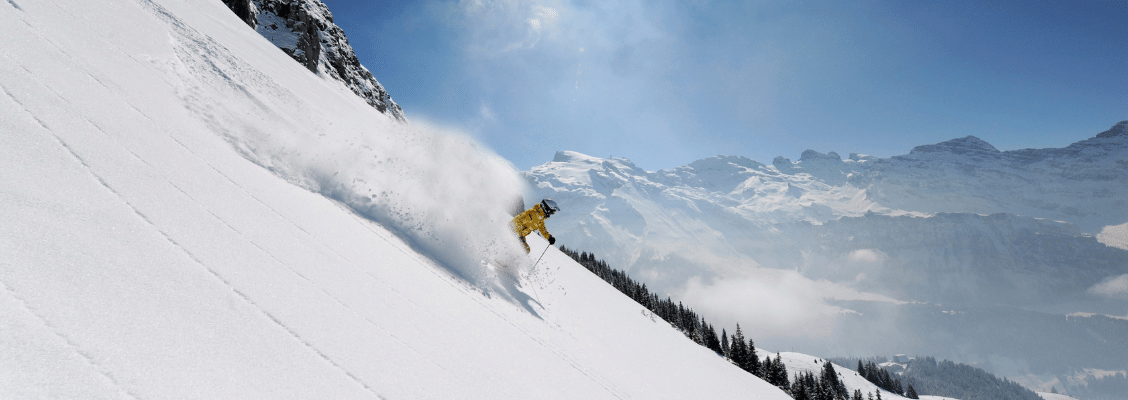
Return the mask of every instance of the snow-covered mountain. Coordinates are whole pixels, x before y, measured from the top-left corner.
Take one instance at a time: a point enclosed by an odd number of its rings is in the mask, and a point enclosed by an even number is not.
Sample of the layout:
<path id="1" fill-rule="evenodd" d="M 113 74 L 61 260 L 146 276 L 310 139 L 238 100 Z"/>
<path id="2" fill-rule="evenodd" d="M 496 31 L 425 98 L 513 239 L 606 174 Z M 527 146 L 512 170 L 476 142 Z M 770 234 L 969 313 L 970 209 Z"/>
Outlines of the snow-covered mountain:
<path id="1" fill-rule="evenodd" d="M 990 262 L 1012 263 L 1016 256 L 1045 253 L 1045 247 L 1031 242 L 1041 233 L 1072 237 L 1084 242 L 1104 229 L 1128 223 L 1128 124 L 1128 120 L 1093 138 L 1065 148 L 1000 152 L 973 136 L 915 149 L 908 155 L 882 159 L 854 154 L 844 161 L 837 154 L 806 151 L 797 163 L 780 157 L 769 166 L 743 157 L 717 156 L 670 170 L 645 172 L 624 159 L 600 159 L 573 152 L 559 152 L 554 160 L 524 173 L 536 192 L 531 197 L 553 197 L 570 210 L 555 217 L 554 226 L 578 248 L 589 249 L 616 265 L 649 278 L 660 288 L 674 290 L 691 276 L 728 276 L 750 265 L 786 269 L 823 269 L 831 262 L 883 259 L 889 254 L 878 249 L 882 243 L 839 244 L 830 252 L 810 248 L 813 239 L 851 239 L 850 230 L 874 236 L 883 232 L 899 242 L 897 250 L 915 244 L 941 245 L 961 255 L 933 268 L 965 270 Z M 1063 259 L 1068 253 L 1038 258 L 1037 263 L 1085 269 L 1088 276 L 1077 284 L 1092 286 L 1122 270 L 1123 253 L 1101 250 L 1098 258 L 1082 256 L 1080 262 L 1102 264 L 1097 270 Z M 904 236 L 926 234 L 928 226 L 945 226 L 937 235 L 990 236 L 998 245 L 985 252 L 966 251 L 967 244 L 921 237 L 912 240 Z M 926 254 L 907 261 L 918 263 L 931 257 Z M 990 218 L 976 216 L 1000 213 L 1011 216 Z M 835 269 L 838 275 L 851 273 L 852 269 Z M 855 278 L 860 271 L 836 278 Z M 1086 246 L 1102 249 L 1094 240 Z M 992 260 L 971 260 L 979 255 Z"/>
<path id="2" fill-rule="evenodd" d="M 311 73 L 253 30 L 217 0 L 50 1 L 8 0 L 0 3 L 0 221 L 0 398 L 212 399 L 539 398 L 788 398 L 785 394 L 692 342 L 552 248 L 534 269 L 506 228 L 507 209 L 474 193 L 518 193 L 520 178 L 505 162 L 461 135 L 398 122 L 339 84 Z M 480 263 L 484 259 L 508 261 L 511 270 Z M 529 243 L 541 250 L 548 244 L 534 237 Z"/>
<path id="3" fill-rule="evenodd" d="M 851 177 L 852 186 L 866 188 L 869 198 L 889 208 L 924 212 L 1005 213 L 1069 222 L 1078 226 L 1083 232 L 1097 234 L 1103 227 L 1128 223 L 1128 121 L 1122 121 L 1106 131 L 1063 148 L 999 151 L 989 144 L 972 136 L 936 144 L 915 147 L 909 154 L 876 161 L 861 173 Z"/>
<path id="4" fill-rule="evenodd" d="M 957 348 L 927 345 L 912 339 L 959 332 L 929 332 L 888 325 L 909 315 L 935 315 L 898 302 L 926 302 L 945 307 L 990 307 L 998 318 L 1004 305 L 1010 318 L 1030 320 L 1020 309 L 1061 315 L 1080 311 L 1122 317 L 1128 310 L 1128 247 L 1122 239 L 1128 220 L 1128 120 L 1066 148 L 1001 151 L 973 136 L 915 148 L 909 154 L 887 158 L 806 151 L 796 163 L 779 156 L 769 165 L 738 156 L 715 156 L 670 170 L 644 171 L 623 158 L 603 159 L 568 151 L 558 152 L 553 160 L 523 173 L 532 190 L 526 197 L 552 197 L 565 209 L 548 221 L 551 232 L 569 247 L 590 251 L 657 290 L 698 305 L 706 315 L 727 322 L 758 321 L 749 331 L 768 338 L 768 346 L 790 348 L 799 332 L 838 332 L 848 326 L 856 331 L 829 335 L 843 347 L 801 347 L 817 354 L 826 351 L 865 355 L 913 351 L 972 363 L 996 357 L 996 371 L 1009 374 L 1032 368 L 1022 354 L 981 354 L 986 345 Z M 1124 343 L 1065 338 L 1069 349 L 1128 355 Z M 893 307 L 873 309 L 858 323 L 852 300 L 881 301 Z M 875 330 L 896 331 L 883 339 L 861 333 L 868 322 Z M 1047 338 L 1072 329 L 1055 321 L 1047 332 Z M 1128 335 L 1128 326 L 1109 319 L 1117 327 L 1109 333 Z M 1122 361 L 1101 368 L 1128 369 Z M 848 301 L 821 303 L 810 298 Z M 917 348 L 893 348 L 913 342 Z"/>

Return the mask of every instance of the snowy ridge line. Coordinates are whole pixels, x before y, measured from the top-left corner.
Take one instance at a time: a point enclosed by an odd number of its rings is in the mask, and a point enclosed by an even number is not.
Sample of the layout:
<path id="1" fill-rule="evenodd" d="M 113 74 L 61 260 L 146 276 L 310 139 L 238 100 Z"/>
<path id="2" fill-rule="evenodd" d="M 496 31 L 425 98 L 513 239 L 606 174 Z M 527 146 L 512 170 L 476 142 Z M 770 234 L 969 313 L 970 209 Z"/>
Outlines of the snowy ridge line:
<path id="1" fill-rule="evenodd" d="M 424 261 L 417 257 L 420 253 L 407 251 L 398 244 L 393 242 L 362 221 L 377 223 L 361 216 L 353 209 L 339 200 L 330 199 L 345 211 L 356 221 L 379 237 L 422 265 L 430 265 L 435 267 L 426 269 L 454 288 L 465 296 L 493 314 L 547 350 L 564 360 L 575 370 L 602 387 L 609 393 L 620 399 L 628 399 L 632 397 L 622 392 L 611 383 L 594 372 L 582 367 L 576 360 L 557 348 L 547 343 L 527 329 L 513 321 L 481 299 L 481 292 L 475 291 L 468 291 L 464 281 L 456 280 L 453 276 L 440 274 L 437 266 L 430 260 Z"/>
<path id="2" fill-rule="evenodd" d="M 202 210 L 206 212 L 259 251 L 303 280 L 319 292 L 332 300 L 366 322 L 371 326 L 383 332 L 389 337 L 437 367 L 443 371 L 450 372 L 450 370 L 437 363 L 393 333 L 354 308 L 345 303 L 338 297 L 327 291 L 320 285 L 287 263 L 278 258 L 271 252 L 265 249 L 253 240 L 249 239 L 244 233 L 240 231 L 209 209 L 201 207 Z M 178 186 L 170 182 L 171 186 L 194 202 L 199 205 L 198 201 Z M 297 334 L 293 333 L 295 337 L 311 347 L 315 347 Z M 317 351 L 328 360 L 329 356 Z M 351 376 L 353 375 L 345 369 L 340 368 Z M 358 377 L 353 376 L 354 380 L 361 381 Z M 373 276 L 373 280 L 380 281 Z M 458 375 L 451 374 L 459 379 Z M 382 282 L 378 283 L 389 286 Z M 276 321 L 284 326 L 280 321 Z"/>
<path id="3" fill-rule="evenodd" d="M 21 306 L 25 310 L 36 317 L 53 334 L 62 340 L 73 352 L 79 356 L 124 395 L 135 400 L 140 398 L 130 391 L 115 378 L 111 372 L 107 370 L 90 355 L 83 351 L 81 347 L 51 323 L 32 307 L 10 287 L 4 282 L 0 280 L 0 289 L 12 296 Z"/>

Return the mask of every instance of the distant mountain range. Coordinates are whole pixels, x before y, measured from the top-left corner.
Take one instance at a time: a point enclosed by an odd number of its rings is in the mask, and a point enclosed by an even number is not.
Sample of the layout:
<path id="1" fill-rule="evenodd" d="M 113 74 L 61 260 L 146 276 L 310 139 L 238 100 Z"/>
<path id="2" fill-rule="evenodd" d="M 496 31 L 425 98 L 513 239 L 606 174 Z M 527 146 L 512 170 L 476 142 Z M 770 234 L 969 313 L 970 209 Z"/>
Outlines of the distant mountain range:
<path id="1" fill-rule="evenodd" d="M 1001 315 L 1023 316 L 1031 312 L 1062 316 L 1075 312 L 1125 316 L 1128 308 L 1128 260 L 1123 241 L 1103 240 L 1101 233 L 1128 227 L 1128 120 L 1094 136 L 1062 148 L 1001 151 L 974 135 L 914 148 L 909 154 L 887 158 L 806 151 L 796 163 L 779 156 L 769 165 L 739 156 L 715 156 L 669 170 L 645 171 L 623 158 L 603 159 L 568 151 L 558 152 L 553 160 L 524 172 L 534 198 L 552 197 L 565 209 L 549 221 L 550 231 L 570 247 L 590 251 L 661 292 L 681 295 L 692 282 L 715 282 L 747 276 L 749 270 L 794 270 L 808 279 L 904 302 L 974 310 L 978 321 Z M 931 349 L 928 342 L 887 340 L 916 348 L 882 348 L 880 339 L 850 350 L 883 353 L 914 351 L 970 362 L 987 360 L 990 347 L 972 345 L 980 360 L 953 348 Z M 851 306 L 849 301 L 835 304 L 855 313 L 866 307 L 867 318 L 933 314 L 916 306 Z M 996 360 L 996 372 L 1013 375 L 1033 369 L 1017 349 Z M 1104 369 L 1128 370 L 1128 345 L 1113 341 L 1103 349 L 1124 355 L 1122 365 L 1101 365 Z M 1108 334 L 1128 334 L 1128 323 L 1114 318 Z M 1097 346 L 1078 342 L 1063 344 L 1066 354 L 1072 346 Z M 935 323 L 945 329 L 958 329 L 960 324 Z M 867 322 L 839 323 L 861 329 Z M 906 328 L 901 336 L 923 334 Z M 1085 360 L 1065 361 L 1080 368 Z"/>
<path id="2" fill-rule="evenodd" d="M 909 154 L 884 159 L 851 153 L 849 158 L 807 150 L 797 163 L 778 156 L 770 166 L 740 156 L 715 156 L 670 170 L 644 171 L 625 159 L 602 159 L 567 151 L 557 153 L 554 160 L 523 173 L 538 197 L 552 197 L 568 209 L 553 220 L 562 237 L 630 271 L 639 271 L 657 278 L 658 285 L 671 288 L 684 282 L 687 273 L 681 262 L 698 266 L 690 275 L 723 275 L 732 268 L 715 264 L 710 259 L 788 269 L 817 268 L 801 258 L 812 258 L 822 265 L 829 259 L 848 258 L 853 251 L 880 248 L 881 243 L 845 245 L 817 254 L 803 250 L 818 236 L 839 228 L 879 234 L 864 225 L 880 224 L 887 234 L 894 224 L 916 230 L 944 226 L 945 234 L 974 230 L 996 242 L 986 260 L 956 257 L 945 262 L 951 266 L 1015 259 L 1008 253 L 1028 243 L 1017 238 L 1040 234 L 1064 235 L 1097 246 L 1092 237 L 1106 227 L 1128 223 L 1128 120 L 1103 133 L 1061 149 L 1031 149 L 1003 152 L 972 136 L 914 148 Z M 1085 283 L 1128 271 L 1114 262 L 1102 264 Z M 900 237 L 898 247 L 929 244 L 928 239 Z M 1121 260 L 1120 251 L 1104 250 L 1092 259 Z M 684 258 L 676 268 L 663 268 L 671 258 Z"/>

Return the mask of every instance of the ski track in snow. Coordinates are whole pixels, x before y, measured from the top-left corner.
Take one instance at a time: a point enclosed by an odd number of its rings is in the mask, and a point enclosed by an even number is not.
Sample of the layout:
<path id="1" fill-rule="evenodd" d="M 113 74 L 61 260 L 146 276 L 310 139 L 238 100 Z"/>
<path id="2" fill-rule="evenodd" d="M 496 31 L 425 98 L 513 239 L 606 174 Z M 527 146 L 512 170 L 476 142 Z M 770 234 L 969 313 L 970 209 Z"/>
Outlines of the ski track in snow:
<path id="1" fill-rule="evenodd" d="M 146 224 L 151 227 L 167 241 L 186 255 L 194 262 L 204 268 L 213 276 L 221 282 L 240 298 L 285 331 L 295 340 L 301 343 L 335 368 L 378 398 L 384 398 L 374 389 L 309 342 L 275 316 L 264 309 L 237 288 L 229 281 L 221 276 L 218 272 L 209 267 L 193 254 L 177 242 L 130 202 L 121 193 L 114 189 L 98 174 L 94 171 L 90 164 L 60 137 L 51 130 L 49 126 L 29 111 L 25 105 L 4 88 L 5 94 L 21 107 L 41 126 L 50 133 L 51 137 L 103 187 L 116 197 Z M 91 120 L 83 115 L 83 120 L 108 138 L 116 143 L 117 141 Z M 31 78 L 67 104 L 72 104 L 66 98 L 36 79 Z M 90 357 L 74 346 L 83 357 L 90 359 Z M 104 375 L 116 384 L 116 380 L 103 371 Z M 68 339 L 57 332 L 55 332 L 70 344 L 74 344 Z M 230 225 L 217 216 L 216 218 L 233 230 Z M 177 190 L 186 195 L 180 188 L 169 182 Z M 140 159 L 134 152 L 126 150 L 132 155 Z M 189 196 L 193 202 L 199 206 L 199 202 Z M 272 254 L 263 250 L 265 252 L 277 261 Z M 258 245 L 251 241 L 252 244 L 262 250 Z M 201 206 L 214 216 L 215 214 Z M 339 303 L 341 302 L 334 297 L 330 296 Z M 91 359 L 91 363 L 98 364 Z M 301 277 L 309 281 L 306 277 Z M 350 308 L 350 311 L 356 312 Z"/>
<path id="2" fill-rule="evenodd" d="M 307 276 L 273 254 L 251 239 L 243 232 L 234 227 L 221 217 L 205 207 L 199 207 L 241 238 L 279 265 L 284 267 L 339 305 L 377 329 L 403 346 L 440 369 L 447 372 L 451 372 L 449 369 L 439 364 L 409 344 L 401 338 L 366 315 L 358 311 L 328 291 Z M 178 186 L 170 182 L 171 186 L 195 203 L 201 203 Z M 313 345 L 304 340 L 297 333 L 290 331 L 294 336 L 310 347 L 316 349 Z M 354 376 L 345 369 L 340 368 L 356 381 L 360 382 L 360 379 Z M 318 354 L 330 361 L 328 356 L 318 350 Z M 279 325 L 286 326 L 281 321 L 271 316 Z M 458 377 L 457 373 L 450 375 Z M 462 381 L 463 385 L 469 382 Z M 363 385 L 368 388 L 367 384 Z"/>
<path id="3" fill-rule="evenodd" d="M 348 258 L 299 225 L 295 224 L 292 220 L 286 217 L 243 186 L 234 181 L 231 177 L 221 171 L 205 159 L 189 148 L 182 141 L 169 134 L 169 138 L 186 151 L 243 193 L 278 217 L 292 227 L 302 232 L 305 236 L 314 241 L 323 249 L 331 252 L 339 258 L 343 260 L 348 260 L 350 265 L 356 265 L 355 261 Z"/>
<path id="4" fill-rule="evenodd" d="M 71 351 L 79 356 L 118 390 L 121 394 L 133 399 L 139 399 L 139 397 L 128 389 L 105 368 L 86 352 L 75 342 L 33 308 L 17 293 L 5 283 L 0 280 L 0 289 L 12 296 L 12 298 L 18 302 L 22 308 L 34 316 L 54 335 L 63 341 Z"/>
<path id="5" fill-rule="evenodd" d="M 271 313 L 265 310 L 216 271 L 204 263 L 188 250 L 178 243 L 131 203 L 123 195 L 113 188 L 99 175 L 92 169 L 88 163 L 60 138 L 53 134 L 54 139 L 65 149 L 69 152 L 71 156 L 83 166 L 90 175 L 94 178 L 106 189 L 132 210 L 134 214 L 151 227 L 167 241 L 182 252 L 194 262 L 205 269 L 241 299 L 285 331 L 295 340 L 301 343 L 310 350 L 378 398 L 384 398 L 366 383 L 362 381 L 351 372 L 337 363 L 319 349 L 303 338 L 292 329 Z M 199 204 L 196 200 L 189 197 L 194 203 Z"/>
<path id="6" fill-rule="evenodd" d="M 81 357 L 101 375 L 107 379 L 114 387 L 129 398 L 138 399 L 138 396 L 127 389 L 106 369 L 76 343 L 33 308 L 16 292 L 4 282 L 0 280 L 0 288 L 11 295 L 21 306 L 25 310 L 36 317 L 53 334 L 65 342 L 68 348 Z M 72 158 L 80 164 L 104 187 L 124 202 L 140 217 L 147 222 L 149 221 L 134 208 L 118 193 L 107 185 L 103 179 L 91 170 L 90 166 L 69 146 L 57 135 L 53 133 L 47 124 L 36 116 L 4 87 L 0 84 L 0 89 L 32 119 L 41 127 L 50 134 L 51 138 L 70 154 Z"/>

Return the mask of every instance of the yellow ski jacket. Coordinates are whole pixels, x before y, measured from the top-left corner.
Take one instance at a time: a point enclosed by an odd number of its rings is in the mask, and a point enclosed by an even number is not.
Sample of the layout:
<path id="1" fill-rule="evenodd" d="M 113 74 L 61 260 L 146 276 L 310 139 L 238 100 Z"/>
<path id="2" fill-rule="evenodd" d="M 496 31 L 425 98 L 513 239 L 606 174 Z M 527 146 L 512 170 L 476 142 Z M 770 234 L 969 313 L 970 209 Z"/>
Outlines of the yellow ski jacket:
<path id="1" fill-rule="evenodd" d="M 545 215 L 540 204 L 536 204 L 531 208 L 525 211 L 513 218 L 512 223 L 514 229 L 518 236 L 523 239 L 535 230 L 540 232 L 541 236 L 547 239 L 551 236 L 547 230 L 544 223 Z"/>

